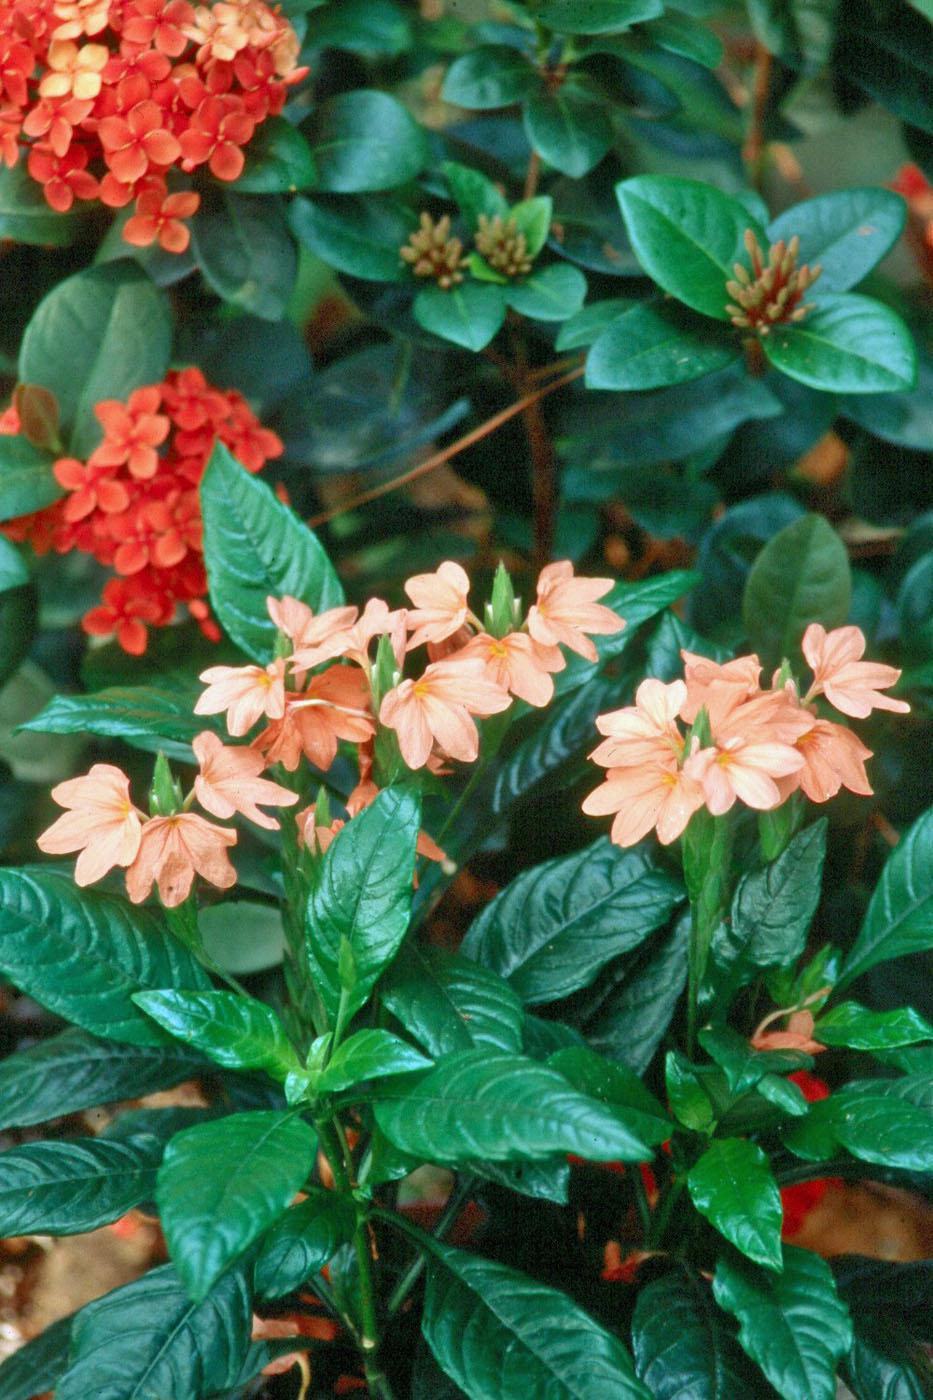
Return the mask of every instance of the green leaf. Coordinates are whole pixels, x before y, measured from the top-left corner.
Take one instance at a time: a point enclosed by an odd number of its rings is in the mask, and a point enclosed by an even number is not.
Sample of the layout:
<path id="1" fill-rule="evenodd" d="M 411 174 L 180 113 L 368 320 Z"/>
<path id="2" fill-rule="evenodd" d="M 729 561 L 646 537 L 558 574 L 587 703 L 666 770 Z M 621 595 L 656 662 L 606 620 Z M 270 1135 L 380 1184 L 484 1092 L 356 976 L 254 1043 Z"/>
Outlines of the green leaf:
<path id="1" fill-rule="evenodd" d="M 933 807 L 921 816 L 903 836 L 889 857 L 874 892 L 857 938 L 847 958 L 837 985 L 838 991 L 878 963 L 922 951 L 933 945 Z"/>
<path id="2" fill-rule="evenodd" d="M 530 145 L 554 168 L 575 179 L 583 177 L 603 158 L 612 143 L 613 131 L 605 97 L 586 74 L 572 74 L 558 87 L 553 88 L 541 82 L 529 95 L 524 105 L 524 127 Z"/>
<path id="3" fill-rule="evenodd" d="M 23 335 L 19 359 L 19 379 L 24 382 L 39 384 L 56 394 L 63 432 L 69 434 L 69 450 L 83 459 L 101 440 L 102 430 L 93 410 L 98 402 L 111 398 L 125 399 L 134 388 L 161 380 L 168 365 L 172 339 L 172 317 L 167 299 L 135 262 L 123 260 L 84 270 L 59 283 L 40 302 Z"/>
<path id="4" fill-rule="evenodd" d="M 852 1347 L 842 1366 L 842 1376 L 858 1400 L 928 1400 L 933 1374 L 929 1360 L 921 1344 L 888 1313 L 879 1322 L 859 1316 Z"/>
<path id="5" fill-rule="evenodd" d="M 212 604 L 223 629 L 247 654 L 264 663 L 272 658 L 277 633 L 266 608 L 266 596 L 294 595 L 319 612 L 343 603 L 343 590 L 328 557 L 315 535 L 277 498 L 269 485 L 249 474 L 220 442 L 216 444 L 201 483 L 200 494 L 204 525 L 204 553 Z"/>
<path id="6" fill-rule="evenodd" d="M 745 260 L 744 233 L 749 228 L 764 243 L 765 234 L 738 200 L 726 195 L 707 184 L 672 176 L 637 176 L 619 183 L 617 193 L 631 242 L 642 266 L 663 289 L 702 314 L 728 322 L 726 281 L 734 276 L 733 263 Z"/>
<path id="7" fill-rule="evenodd" d="M 265 1070 L 274 1078 L 282 1080 L 301 1067 L 280 1019 L 273 1009 L 256 999 L 225 991 L 194 993 L 171 990 L 137 993 L 132 999 L 144 1012 L 173 1037 L 203 1052 L 224 1068 Z"/>
<path id="8" fill-rule="evenodd" d="M 521 874 L 483 910 L 466 935 L 460 951 L 503 976 L 528 1006 L 553 1001 L 591 983 L 599 971 L 609 960 L 641 944 L 650 933 L 664 924 L 683 895 L 679 884 L 657 867 L 643 851 L 622 851 L 603 837 L 579 853 L 554 859 Z"/>
<path id="9" fill-rule="evenodd" d="M 25 161 L 21 160 L 14 168 L 0 165 L 0 238 L 18 243 L 36 245 L 46 248 L 67 246 L 73 241 L 80 225 L 80 214 L 77 207 L 64 214 L 54 211 L 45 200 L 42 186 L 28 175 Z"/>
<path id="10" fill-rule="evenodd" d="M 922 1107 L 885 1091 L 886 1081 L 879 1081 L 877 1090 L 856 1091 L 843 1090 L 811 1106 L 807 1117 L 786 1127 L 783 1134 L 786 1145 L 798 1155 L 809 1159 L 823 1160 L 832 1155 L 837 1143 L 859 1160 L 921 1173 L 933 1171 L 933 1120 L 928 1107 Z"/>
<path id="11" fill-rule="evenodd" d="M 428 147 L 424 133 L 406 109 L 393 97 L 381 91 L 366 89 L 340 93 L 324 102 L 315 113 L 312 150 L 317 169 L 317 190 L 329 193 L 361 193 L 395 188 L 413 179 L 428 162 Z"/>
<path id="12" fill-rule="evenodd" d="M 70 1366 L 56 1388 L 56 1400 L 165 1400 L 184 1400 L 225 1390 L 236 1381 L 250 1341 L 251 1299 L 243 1272 L 231 1270 L 202 1303 L 191 1303 L 172 1267 L 163 1266 L 89 1304 L 78 1313 L 73 1322 Z"/>
<path id="13" fill-rule="evenodd" d="M 844 1002 L 818 1018 L 813 1038 L 829 1046 L 840 1046 L 858 1050 L 886 1050 L 933 1040 L 933 1026 L 910 1007 L 883 1012 L 869 1010 L 855 1002 Z"/>
<path id="14" fill-rule="evenodd" d="M 300 131 L 283 117 L 271 116 L 261 123 L 246 149 L 246 162 L 243 172 L 230 187 L 237 194 L 262 194 L 293 193 L 313 186 L 316 175 L 314 160 L 307 141 Z"/>
<path id="15" fill-rule="evenodd" d="M 132 1002 L 133 992 L 174 985 L 197 990 L 209 986 L 207 975 L 187 950 L 168 934 L 161 921 L 152 912 L 130 906 L 123 900 L 95 890 L 77 890 L 70 876 L 36 868 L 0 870 L 0 969 L 22 990 L 49 1009 L 93 1033 L 130 1044 L 165 1046 L 166 1038 Z"/>
<path id="16" fill-rule="evenodd" d="M 760 1148 L 745 1138 L 714 1139 L 687 1175 L 688 1190 L 696 1208 L 717 1230 L 751 1260 L 769 1269 L 781 1271 L 783 1265 L 781 1247 L 782 1208 L 779 1190 L 771 1172 L 767 1158 Z"/>
<path id="17" fill-rule="evenodd" d="M 649 1392 L 636 1380 L 630 1356 L 616 1336 L 605 1330 L 564 1293 L 540 1283 L 500 1263 L 470 1255 L 424 1237 L 430 1258 L 422 1326 L 423 1335 L 440 1366 L 472 1400 L 497 1400 L 522 1393 L 543 1400 L 648 1400 Z"/>
<path id="18" fill-rule="evenodd" d="M 864 187 L 835 191 L 804 201 L 781 214 L 768 228 L 767 238 L 772 243 L 798 236 L 800 240 L 798 262 L 823 268 L 816 287 L 819 298 L 829 292 L 844 292 L 857 285 L 887 253 L 902 233 L 906 216 L 906 205 L 902 197 L 881 187 Z"/>
<path id="19" fill-rule="evenodd" d="M 292 1113 L 250 1111 L 192 1127 L 175 1136 L 168 1145 L 158 1176 L 156 1200 L 171 1257 L 192 1299 L 202 1302 L 223 1273 L 284 1211 L 313 1168 L 316 1139 L 312 1129 Z"/>
<path id="20" fill-rule="evenodd" d="M 297 1290 L 312 1275 L 320 1271 L 329 1261 L 340 1246 L 351 1240 L 355 1224 L 355 1212 L 351 1201 L 334 1191 L 313 1187 L 304 1201 L 288 1210 L 264 1237 L 254 1268 L 254 1281 L 257 1294 L 264 1299 L 277 1299 Z"/>
<path id="21" fill-rule="evenodd" d="M 596 302 L 582 308 L 561 327 L 554 348 L 559 351 L 573 350 L 591 345 L 618 319 L 638 305 L 629 299 L 618 298 Z"/>
<path id="22" fill-rule="evenodd" d="M 294 199 L 289 206 L 289 224 L 296 237 L 334 269 L 362 279 L 380 282 L 409 282 L 410 271 L 400 256 L 400 250 L 417 224 L 417 215 L 394 197 L 384 195 L 324 196 Z"/>
<path id="23" fill-rule="evenodd" d="M 761 869 L 743 874 L 733 897 L 728 941 L 741 957 L 757 967 L 791 964 L 803 953 L 809 928 L 820 899 L 822 870 L 825 858 L 827 825 L 825 817 L 801 831 L 778 858 Z"/>
<path id="24" fill-rule="evenodd" d="M 252 900 L 228 899 L 220 903 L 202 908 L 199 913 L 199 926 L 206 951 L 223 970 L 236 976 L 250 975 L 280 965 L 283 959 L 285 938 L 281 910 L 273 905 Z"/>
<path id="25" fill-rule="evenodd" d="M 88 1137 L 65 1142 L 33 1142 L 0 1153 L 0 1232 L 5 1237 L 32 1234 L 70 1235 L 87 1232 L 114 1221 L 134 1207 L 151 1198 L 162 1148 L 156 1138 L 141 1136 L 121 1143 Z"/>
<path id="26" fill-rule="evenodd" d="M 452 1055 L 416 1083 L 387 1086 L 374 1096 L 377 1122 L 388 1138 L 402 1151 L 431 1162 L 453 1164 L 474 1160 L 507 1161 L 544 1160 L 568 1151 L 592 1160 L 641 1161 L 651 1159 L 651 1149 L 634 1133 L 625 1127 L 607 1106 L 574 1090 L 561 1073 L 521 1056 L 478 1049 Z"/>
<path id="27" fill-rule="evenodd" d="M 543 321 L 562 321 L 577 312 L 583 304 L 587 289 L 586 279 L 580 270 L 567 263 L 556 263 L 534 270 L 526 277 L 510 285 L 505 292 L 506 301 L 513 310 L 532 319 Z"/>
<path id="28" fill-rule="evenodd" d="M 797 658 L 804 631 L 811 622 L 818 622 L 828 629 L 840 626 L 847 620 L 851 599 L 851 575 L 846 549 L 835 530 L 824 517 L 809 513 L 788 524 L 766 544 L 757 557 L 748 578 L 742 602 L 742 615 L 752 647 L 761 655 L 765 666 L 778 665 L 783 657 Z"/>
<path id="29" fill-rule="evenodd" d="M 297 252 L 287 224 L 284 203 L 276 196 L 258 197 L 208 186 L 202 192 L 202 204 L 190 223 L 192 251 L 205 282 L 223 300 L 263 319 L 275 322 L 284 319 L 295 285 L 298 267 Z"/>
<path id="30" fill-rule="evenodd" d="M 546 0 L 537 17 L 542 23 L 562 33 L 577 34 L 597 34 L 617 32 L 641 21 L 652 19 L 661 14 L 663 7 L 660 0 Z"/>
<path id="31" fill-rule="evenodd" d="M 654 1280 L 639 1290 L 632 1322 L 632 1338 L 637 1372 L 655 1400 L 746 1400 L 759 1393 L 762 1378 L 755 1376 L 719 1309 L 715 1307 L 708 1284 L 700 1277 L 677 1270 Z"/>
<path id="32" fill-rule="evenodd" d="M 790 68 L 802 69 L 805 74 L 813 74 L 827 62 L 832 52 L 839 0 L 749 0 L 748 11 L 755 37 L 772 53 L 779 56 Z"/>
<path id="33" fill-rule="evenodd" d="M 658 46 L 710 69 L 716 69 L 722 61 L 724 50 L 722 40 L 708 27 L 684 16 L 667 13 L 661 18 L 648 22 L 642 31 Z"/>
<path id="34" fill-rule="evenodd" d="M 848 1311 L 839 1298 L 828 1264 L 812 1252 L 785 1246 L 783 1273 L 768 1272 L 738 1259 L 723 1257 L 717 1265 L 713 1292 L 719 1305 L 736 1316 L 740 1324 L 739 1342 L 785 1400 L 836 1400 L 835 1370 L 838 1362 L 852 1344 L 852 1329 Z"/>
<path id="35" fill-rule="evenodd" d="M 929 19 L 900 6 L 879 10 L 865 0 L 846 0 L 840 11 L 835 60 L 837 71 L 903 120 L 929 134 L 933 134 L 933 100 L 931 96 L 931 74 L 933 70 Z"/>
<path id="36" fill-rule="evenodd" d="M 917 354 L 909 329 L 897 315 L 879 302 L 852 293 L 823 299 L 798 325 L 778 326 L 761 342 L 770 363 L 792 378 L 813 388 L 839 393 L 883 393 L 913 389 L 917 376 Z"/>
<path id="37" fill-rule="evenodd" d="M 440 165 L 452 194 L 471 230 L 475 230 L 480 216 L 508 218 L 510 212 L 508 202 L 495 184 L 477 170 L 453 161 L 445 161 Z"/>
<path id="38" fill-rule="evenodd" d="M 193 715 L 191 697 L 178 689 L 165 690 L 152 686 L 116 686 L 91 694 L 57 695 L 33 718 L 20 727 L 29 732 L 57 734 L 93 734 L 124 739 L 131 743 L 142 740 L 141 747 L 151 748 L 162 739 L 189 746 L 195 737 L 213 724 L 213 718 Z"/>
<path id="39" fill-rule="evenodd" d="M 488 969 L 468 959 L 434 946 L 406 942 L 381 983 L 381 1001 L 434 1058 L 481 1046 L 497 1050 L 516 1051 L 522 1048 L 523 1011 L 521 1001 L 506 981 Z"/>
<path id="40" fill-rule="evenodd" d="M 201 1057 L 179 1046 L 120 1045 L 94 1037 L 74 1027 L 0 1060 L 0 1129 L 27 1127 L 93 1107 L 170 1088 L 205 1071 L 205 1064 Z"/>
<path id="41" fill-rule="evenodd" d="M 587 1047 L 571 1045 L 557 1051 L 548 1058 L 547 1065 L 562 1074 L 576 1090 L 604 1103 L 617 1113 L 620 1121 L 643 1141 L 653 1146 L 669 1139 L 675 1125 L 664 1108 L 633 1071 L 605 1059 Z"/>
<path id="42" fill-rule="evenodd" d="M 7 1356 L 0 1366 L 0 1400 L 34 1400 L 35 1396 L 53 1389 L 67 1367 L 71 1332 L 74 1315 L 68 1315 L 49 1325 L 38 1335 Z"/>
<path id="43" fill-rule="evenodd" d="M 456 59 L 447 72 L 441 94 L 444 101 L 472 110 L 488 110 L 509 106 L 520 101 L 537 86 L 537 76 L 528 59 L 514 48 L 502 45 L 483 45 Z"/>
<path id="44" fill-rule="evenodd" d="M 535 258 L 543 247 L 549 235 L 553 214 L 553 199 L 549 196 L 537 196 L 520 201 L 507 212 L 515 221 L 518 229 L 525 237 L 529 255 Z"/>
<path id="45" fill-rule="evenodd" d="M 505 317 L 506 302 L 501 289 L 496 286 L 468 281 L 445 290 L 435 285 L 422 288 L 416 296 L 413 307 L 414 318 L 422 328 L 468 350 L 479 351 L 485 348 L 501 328 Z"/>
<path id="46" fill-rule="evenodd" d="M 617 969 L 608 968 L 606 992 L 600 999 L 597 1011 L 586 1019 L 586 1040 L 597 1051 L 641 1074 L 647 1069 L 671 1021 L 687 977 L 687 943 L 691 916 L 687 910 L 668 933 L 650 941 L 644 949 L 620 959 Z"/>
<path id="47" fill-rule="evenodd" d="M 307 908 L 307 952 L 315 984 L 329 1016 L 336 1017 L 343 992 L 346 1017 L 364 1004 L 377 979 L 397 953 L 409 925 L 416 842 L 420 823 L 420 802 L 413 789 L 391 788 L 382 791 L 374 801 L 338 833 L 321 862 Z M 354 971 L 352 986 L 340 981 L 341 947 L 350 949 Z"/>
<path id="48" fill-rule="evenodd" d="M 38 631 L 37 596 L 34 583 L 0 592 L 0 686 L 17 672 L 32 643 L 34 635 Z"/>
<path id="49" fill-rule="evenodd" d="M 715 1124 L 716 1115 L 712 1101 L 704 1086 L 703 1078 L 687 1058 L 678 1051 L 670 1050 L 665 1059 L 665 1083 L 668 1101 L 674 1114 L 685 1127 L 697 1132 L 709 1132 Z"/>
<path id="50" fill-rule="evenodd" d="M 357 1032 L 338 1046 L 316 1084 L 317 1093 L 329 1093 L 351 1088 L 366 1080 L 432 1068 L 433 1062 L 399 1037 L 383 1029 L 366 1029 Z"/>
<path id="51" fill-rule="evenodd" d="M 21 587 L 28 583 L 30 575 L 28 567 L 20 550 L 10 541 L 0 535 L 0 593 Z"/>
<path id="52" fill-rule="evenodd" d="M 7 521 L 43 508 L 61 497 L 63 493 L 51 470 L 56 454 L 35 446 L 21 435 L 0 435 L 0 521 Z"/>
<path id="53" fill-rule="evenodd" d="M 411 28 L 408 19 L 391 0 L 340 0 L 339 4 L 326 5 L 316 10 L 307 22 L 305 45 L 314 49 L 337 48 L 369 55 L 398 56 L 411 44 Z"/>
<path id="54" fill-rule="evenodd" d="M 588 388 L 622 390 L 649 389 L 691 380 L 725 366 L 738 357 L 739 349 L 734 340 L 707 321 L 695 317 L 684 308 L 670 302 L 651 301 L 636 304 L 613 320 L 595 341 L 587 358 L 585 382 Z"/>

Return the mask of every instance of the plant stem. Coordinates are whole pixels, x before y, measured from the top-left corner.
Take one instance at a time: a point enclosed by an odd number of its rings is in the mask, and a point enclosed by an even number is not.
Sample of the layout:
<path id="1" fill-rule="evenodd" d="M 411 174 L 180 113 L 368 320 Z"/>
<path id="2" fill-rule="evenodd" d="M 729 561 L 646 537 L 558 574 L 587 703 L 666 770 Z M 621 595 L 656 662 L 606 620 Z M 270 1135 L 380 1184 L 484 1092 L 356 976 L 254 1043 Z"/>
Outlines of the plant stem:
<path id="1" fill-rule="evenodd" d="M 773 59 L 769 50 L 759 41 L 755 51 L 752 102 L 750 122 L 742 153 L 747 166 L 751 183 L 756 189 L 760 189 L 763 175 L 763 156 L 765 147 L 764 126 L 768 102 Z"/>
<path id="2" fill-rule="evenodd" d="M 432 1234 L 435 1238 L 442 1239 L 447 1230 L 456 1218 L 472 1187 L 473 1178 L 467 1174 L 460 1178 L 455 1185 L 445 1206 L 434 1227 Z M 390 1296 L 387 1305 L 387 1310 L 390 1316 L 394 1316 L 401 1308 L 420 1277 L 425 1267 L 426 1255 L 422 1251 L 415 1258 L 400 1279 Z"/>
<path id="3" fill-rule="evenodd" d="M 531 153 L 524 183 L 523 200 L 531 199 L 536 194 L 540 173 L 540 157 L 537 151 L 533 149 Z"/>
<path id="4" fill-rule="evenodd" d="M 438 468 L 524 411 L 529 405 L 582 376 L 585 366 L 579 365 L 571 371 L 550 382 L 538 387 L 422 463 L 402 474 L 355 496 L 336 507 L 311 518 L 307 522 L 310 527 L 316 528 L 346 513 L 396 490 Z"/>
<path id="5" fill-rule="evenodd" d="M 674 1209 L 684 1188 L 686 1178 L 682 1176 L 674 1178 L 667 1192 L 663 1196 L 653 1220 L 649 1238 L 650 1245 L 657 1246 L 662 1243 Z"/>
<path id="6" fill-rule="evenodd" d="M 651 1213 L 643 1178 L 639 1167 L 635 1167 L 631 1174 L 635 1204 L 643 1234 L 643 1240 L 647 1243 L 651 1230 Z"/>

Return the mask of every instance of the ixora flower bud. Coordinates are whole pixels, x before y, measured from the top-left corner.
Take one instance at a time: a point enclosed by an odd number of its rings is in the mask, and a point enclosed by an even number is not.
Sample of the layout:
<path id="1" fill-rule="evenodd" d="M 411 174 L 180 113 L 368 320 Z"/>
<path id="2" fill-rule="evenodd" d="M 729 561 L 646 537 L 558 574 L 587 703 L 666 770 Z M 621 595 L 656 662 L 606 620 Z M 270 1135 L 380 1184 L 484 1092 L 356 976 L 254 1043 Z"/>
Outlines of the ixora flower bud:
<path id="1" fill-rule="evenodd" d="M 533 266 L 533 256 L 529 253 L 526 237 L 518 228 L 515 217 L 504 218 L 499 215 L 492 217 L 480 214 L 475 240 L 477 250 L 494 270 L 508 277 L 526 276 Z"/>
<path id="2" fill-rule="evenodd" d="M 766 258 L 753 232 L 748 228 L 743 239 L 752 263 L 752 273 L 741 263 L 734 263 L 735 280 L 726 282 L 726 290 L 734 302 L 725 305 L 733 324 L 739 328 L 752 330 L 765 337 L 774 325 L 800 322 L 813 308 L 813 303 L 803 303 L 803 296 L 821 274 L 821 267 L 797 266 L 800 239 L 795 235 L 788 244 L 781 240 L 769 248 Z"/>
<path id="3" fill-rule="evenodd" d="M 449 215 L 445 215 L 436 222 L 428 212 L 424 211 L 420 214 L 419 225 L 399 251 L 403 261 L 410 265 L 415 276 L 433 279 L 444 291 L 463 281 L 462 269 L 467 265 L 462 240 L 451 236 L 451 223 Z"/>

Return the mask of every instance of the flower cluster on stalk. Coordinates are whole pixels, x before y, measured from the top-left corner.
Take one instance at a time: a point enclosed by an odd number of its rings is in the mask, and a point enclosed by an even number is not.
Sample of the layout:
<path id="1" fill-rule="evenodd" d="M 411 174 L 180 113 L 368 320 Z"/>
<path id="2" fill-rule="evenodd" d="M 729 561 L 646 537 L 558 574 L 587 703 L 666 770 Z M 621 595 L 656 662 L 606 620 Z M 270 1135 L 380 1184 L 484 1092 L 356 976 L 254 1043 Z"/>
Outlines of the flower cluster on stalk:
<path id="1" fill-rule="evenodd" d="M 102 602 L 83 617 L 82 627 L 92 635 L 114 635 L 125 651 L 138 656 L 147 646 L 147 627 L 173 623 L 179 604 L 184 605 L 211 639 L 220 636 L 206 603 L 207 583 L 202 554 L 202 522 L 197 488 L 216 439 L 224 443 L 248 471 L 255 473 L 284 450 L 278 436 L 261 425 L 239 392 L 214 388 L 196 367 L 170 372 L 162 382 L 135 390 L 125 403 L 108 399 L 94 408 L 104 436 L 86 461 L 64 456 L 54 463 L 54 477 L 67 494 L 53 505 L 0 526 L 7 538 L 29 543 L 37 553 L 81 551 L 92 555 L 117 575 L 104 584 Z M 0 432 L 16 433 L 20 426 L 15 408 L 0 417 Z"/>
<path id="2" fill-rule="evenodd" d="M 15 0 L 0 7 L 0 159 L 13 168 L 26 150 L 26 168 L 54 210 L 65 213 L 76 200 L 96 200 L 115 209 L 136 203 L 122 233 L 128 243 L 143 246 L 156 241 L 172 254 L 185 251 L 191 235 L 184 221 L 198 210 L 198 193 L 169 189 L 170 172 L 191 173 L 205 166 L 216 179 L 234 181 L 244 169 L 243 150 L 262 121 L 281 112 L 289 87 L 308 71 L 298 67 L 298 36 L 279 11 L 260 0 L 227 0 L 198 6 L 186 0 Z"/>

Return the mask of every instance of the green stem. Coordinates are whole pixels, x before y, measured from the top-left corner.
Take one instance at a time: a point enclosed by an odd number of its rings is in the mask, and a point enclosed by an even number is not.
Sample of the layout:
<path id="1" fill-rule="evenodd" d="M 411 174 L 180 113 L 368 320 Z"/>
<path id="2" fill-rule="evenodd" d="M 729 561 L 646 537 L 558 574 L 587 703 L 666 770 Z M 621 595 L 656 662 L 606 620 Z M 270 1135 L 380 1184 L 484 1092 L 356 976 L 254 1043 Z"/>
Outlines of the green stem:
<path id="1" fill-rule="evenodd" d="M 455 1220 L 472 1188 L 473 1180 L 471 1176 L 465 1175 L 455 1185 L 448 1200 L 431 1233 L 435 1238 L 442 1239 L 447 1230 Z M 401 1308 L 423 1272 L 427 1256 L 421 1251 L 412 1262 L 400 1279 L 388 1300 L 387 1309 L 390 1316 L 394 1316 Z"/>
<path id="2" fill-rule="evenodd" d="M 649 1238 L 649 1244 L 656 1247 L 662 1243 L 673 1212 L 686 1183 L 686 1177 L 675 1177 L 670 1186 L 663 1196 L 653 1220 Z"/>
<path id="3" fill-rule="evenodd" d="M 731 890 L 731 862 L 733 827 L 730 815 L 715 817 L 702 810 L 695 814 L 682 839 L 682 849 L 684 876 L 691 907 L 691 926 L 688 962 L 687 1052 L 691 1057 L 695 1054 L 699 1021 L 699 999 L 715 930 L 725 911 Z"/>
<path id="4" fill-rule="evenodd" d="M 643 1178 L 639 1166 L 634 1166 L 631 1175 L 635 1204 L 642 1229 L 643 1240 L 647 1241 L 650 1235 L 651 1227 L 651 1213 Z"/>

